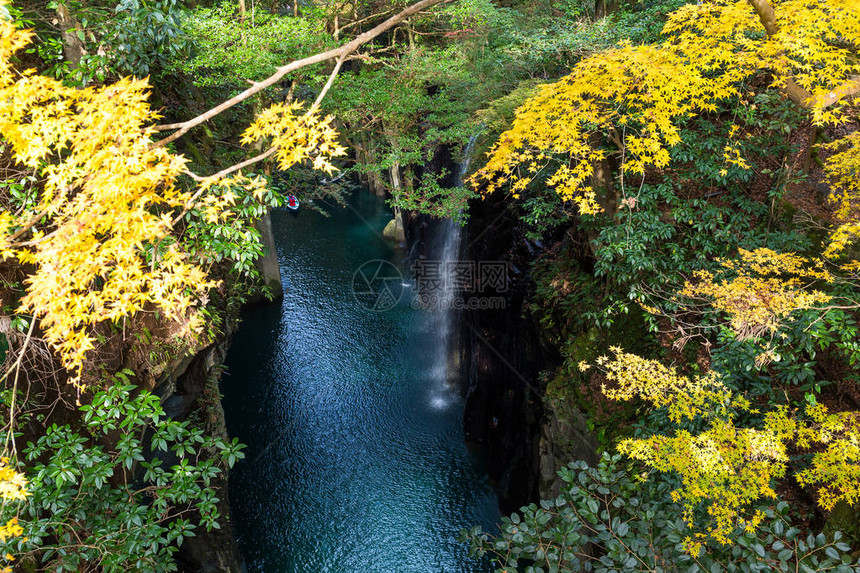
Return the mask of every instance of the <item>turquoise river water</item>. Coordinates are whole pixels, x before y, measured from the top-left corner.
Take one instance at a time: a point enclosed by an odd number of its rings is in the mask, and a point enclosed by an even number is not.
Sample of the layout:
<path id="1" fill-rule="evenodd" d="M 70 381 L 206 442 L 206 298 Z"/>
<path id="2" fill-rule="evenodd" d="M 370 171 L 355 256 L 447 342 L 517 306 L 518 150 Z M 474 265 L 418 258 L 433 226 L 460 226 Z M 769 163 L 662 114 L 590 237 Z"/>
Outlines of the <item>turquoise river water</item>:
<path id="1" fill-rule="evenodd" d="M 455 540 L 460 529 L 480 522 L 487 530 L 498 520 L 497 502 L 480 456 L 465 446 L 462 428 L 463 404 L 458 391 L 446 382 L 444 341 L 439 336 L 439 318 L 432 311 L 414 308 L 408 270 L 398 279 L 403 257 L 379 236 L 391 213 L 380 199 L 359 191 L 347 207 L 327 206 L 328 218 L 306 209 L 296 215 L 276 210 L 273 220 L 282 276 L 288 291 L 282 303 L 249 308 L 232 346 L 223 383 L 224 402 L 229 433 L 248 445 L 245 459 L 232 471 L 230 492 L 236 530 L 246 566 L 250 572 L 355 573 L 484 573 L 493 567 L 467 558 L 467 549 Z M 383 285 L 385 297 L 369 300 L 361 294 L 363 276 Z"/>

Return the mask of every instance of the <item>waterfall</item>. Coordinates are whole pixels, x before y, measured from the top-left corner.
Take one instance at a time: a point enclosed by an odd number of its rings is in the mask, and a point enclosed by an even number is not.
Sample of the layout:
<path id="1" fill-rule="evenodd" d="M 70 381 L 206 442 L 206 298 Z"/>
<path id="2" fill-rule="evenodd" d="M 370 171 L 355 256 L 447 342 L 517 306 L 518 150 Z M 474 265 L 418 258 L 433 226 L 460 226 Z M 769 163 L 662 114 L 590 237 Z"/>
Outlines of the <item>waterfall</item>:
<path id="1" fill-rule="evenodd" d="M 437 378 L 446 382 L 455 382 L 459 371 L 459 354 L 455 338 L 456 319 L 459 312 L 455 306 L 456 300 L 463 294 L 458 292 L 456 271 L 460 253 L 462 237 L 462 225 L 447 218 L 441 224 L 441 248 L 439 252 L 439 260 L 444 276 L 436 310 L 436 332 L 438 356 L 436 371 Z M 464 148 L 456 176 L 456 186 L 461 186 L 468 170 L 474 146 L 478 136 L 474 134 Z"/>

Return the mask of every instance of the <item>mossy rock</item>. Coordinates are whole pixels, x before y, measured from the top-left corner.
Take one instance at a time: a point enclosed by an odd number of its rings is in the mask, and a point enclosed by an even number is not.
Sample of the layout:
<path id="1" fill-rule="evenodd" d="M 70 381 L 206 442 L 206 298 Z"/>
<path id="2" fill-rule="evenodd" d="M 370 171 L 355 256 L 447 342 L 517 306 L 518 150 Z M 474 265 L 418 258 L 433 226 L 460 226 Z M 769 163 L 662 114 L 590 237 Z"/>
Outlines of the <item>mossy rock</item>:
<path id="1" fill-rule="evenodd" d="M 405 243 L 405 231 L 402 223 L 399 217 L 395 217 L 387 224 L 383 231 L 383 238 L 399 243 Z"/>
<path id="2" fill-rule="evenodd" d="M 860 538 L 860 505 L 853 506 L 843 501 L 839 501 L 835 506 L 827 519 L 825 526 L 825 532 L 829 534 L 838 531 L 851 540 L 850 543 L 855 546 Z"/>
<path id="3" fill-rule="evenodd" d="M 36 559 L 33 555 L 26 555 L 21 557 L 19 562 L 16 565 L 15 570 L 20 571 L 26 573 L 37 573 L 39 570 L 39 565 Z"/>

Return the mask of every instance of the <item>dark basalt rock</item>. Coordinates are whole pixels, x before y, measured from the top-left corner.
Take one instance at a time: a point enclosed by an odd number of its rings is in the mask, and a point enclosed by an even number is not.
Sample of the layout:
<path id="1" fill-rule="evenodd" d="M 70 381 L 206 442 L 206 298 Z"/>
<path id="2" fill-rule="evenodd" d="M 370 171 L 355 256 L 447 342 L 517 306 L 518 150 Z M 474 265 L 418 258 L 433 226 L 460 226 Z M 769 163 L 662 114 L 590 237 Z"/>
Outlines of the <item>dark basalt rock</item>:
<path id="1" fill-rule="evenodd" d="M 533 286 L 526 270 L 540 248 L 525 238 L 523 225 L 506 207 L 502 197 L 491 197 L 472 205 L 461 259 L 475 262 L 478 285 L 467 301 L 470 307 L 462 312 L 462 364 L 466 404 L 465 429 L 467 441 L 486 449 L 490 477 L 496 482 L 502 511 L 507 513 L 537 499 L 540 478 L 539 449 L 543 409 L 538 374 L 558 361 L 558 357 L 550 355 L 540 347 L 537 327 L 524 312 L 524 306 Z M 504 263 L 505 280 L 501 288 L 491 288 L 489 276 L 482 276 L 482 265 L 491 265 Z"/>

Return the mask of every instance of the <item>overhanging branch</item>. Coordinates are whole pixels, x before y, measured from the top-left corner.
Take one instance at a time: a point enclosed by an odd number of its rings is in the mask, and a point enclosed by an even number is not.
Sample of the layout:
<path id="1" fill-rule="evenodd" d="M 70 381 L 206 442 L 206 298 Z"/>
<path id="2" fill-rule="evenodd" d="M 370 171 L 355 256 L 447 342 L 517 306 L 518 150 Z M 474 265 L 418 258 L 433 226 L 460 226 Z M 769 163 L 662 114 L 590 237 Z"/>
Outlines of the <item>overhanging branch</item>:
<path id="1" fill-rule="evenodd" d="M 196 181 L 201 182 L 208 180 L 212 180 L 216 181 L 229 175 L 239 170 L 259 162 L 265 160 L 277 151 L 277 147 L 272 147 L 266 151 L 222 170 L 210 176 L 201 176 L 187 170 L 186 174 Z"/>

